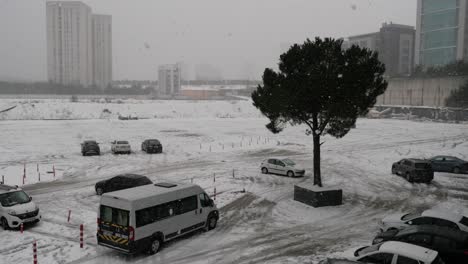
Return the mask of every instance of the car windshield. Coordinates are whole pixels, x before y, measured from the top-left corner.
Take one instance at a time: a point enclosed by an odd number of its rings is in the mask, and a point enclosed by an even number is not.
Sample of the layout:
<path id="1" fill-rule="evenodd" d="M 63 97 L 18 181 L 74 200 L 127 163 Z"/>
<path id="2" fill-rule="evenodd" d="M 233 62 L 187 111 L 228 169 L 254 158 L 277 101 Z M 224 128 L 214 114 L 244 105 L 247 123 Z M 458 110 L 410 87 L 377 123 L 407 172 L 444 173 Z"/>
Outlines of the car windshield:
<path id="1" fill-rule="evenodd" d="M 288 159 L 283 159 L 282 161 L 286 164 L 290 166 L 294 166 L 295 164 L 292 160 Z"/>
<path id="2" fill-rule="evenodd" d="M 401 220 L 406 221 L 413 219 L 422 215 L 418 213 L 407 213 L 409 214 L 404 214 L 406 215 L 402 216 Z"/>
<path id="3" fill-rule="evenodd" d="M 128 141 L 117 141 L 117 144 L 129 144 Z"/>
<path id="4" fill-rule="evenodd" d="M 382 244 L 377 244 L 375 245 L 374 245 L 366 247 L 360 249 L 356 252 L 356 256 L 360 256 L 373 252 L 378 251 L 381 245 Z"/>
<path id="5" fill-rule="evenodd" d="M 13 206 L 17 204 L 21 204 L 30 202 L 30 197 L 23 191 L 14 191 L 16 192 L 12 192 L 1 194 L 0 195 L 0 201 L 1 205 L 5 207 L 9 207 Z"/>
<path id="6" fill-rule="evenodd" d="M 159 141 L 157 140 L 151 140 L 150 139 L 149 144 L 159 144 Z"/>

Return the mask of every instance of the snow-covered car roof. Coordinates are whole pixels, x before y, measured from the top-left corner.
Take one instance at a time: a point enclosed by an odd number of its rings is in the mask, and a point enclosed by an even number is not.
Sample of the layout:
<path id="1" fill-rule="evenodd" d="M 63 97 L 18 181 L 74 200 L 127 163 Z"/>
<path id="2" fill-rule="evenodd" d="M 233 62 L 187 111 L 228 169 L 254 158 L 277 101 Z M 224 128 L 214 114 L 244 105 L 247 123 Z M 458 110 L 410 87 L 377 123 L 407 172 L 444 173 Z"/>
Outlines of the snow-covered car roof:
<path id="1" fill-rule="evenodd" d="M 432 262 L 436 258 L 438 254 L 436 251 L 415 245 L 402 242 L 389 241 L 391 242 L 385 242 L 380 246 L 379 251 L 389 253 L 401 255 L 414 259 L 426 262 Z"/>
<path id="2" fill-rule="evenodd" d="M 423 216 L 439 218 L 444 219 L 457 223 L 461 220 L 463 216 L 449 212 L 436 210 L 425 210 L 421 215 Z"/>
<path id="3" fill-rule="evenodd" d="M 13 191 L 22 190 L 17 186 L 12 186 L 8 185 L 0 184 L 0 194 L 5 193 L 11 192 Z"/>

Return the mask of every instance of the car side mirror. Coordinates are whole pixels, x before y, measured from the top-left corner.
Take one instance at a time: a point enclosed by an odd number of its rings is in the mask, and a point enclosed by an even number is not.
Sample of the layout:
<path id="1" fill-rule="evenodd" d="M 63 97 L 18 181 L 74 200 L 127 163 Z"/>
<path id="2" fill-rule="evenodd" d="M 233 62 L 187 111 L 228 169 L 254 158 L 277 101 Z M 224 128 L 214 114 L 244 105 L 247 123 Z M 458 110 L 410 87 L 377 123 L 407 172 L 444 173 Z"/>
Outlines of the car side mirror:
<path id="1" fill-rule="evenodd" d="M 33 197 L 31 195 L 29 198 L 29 201 L 32 201 L 33 199 Z"/>

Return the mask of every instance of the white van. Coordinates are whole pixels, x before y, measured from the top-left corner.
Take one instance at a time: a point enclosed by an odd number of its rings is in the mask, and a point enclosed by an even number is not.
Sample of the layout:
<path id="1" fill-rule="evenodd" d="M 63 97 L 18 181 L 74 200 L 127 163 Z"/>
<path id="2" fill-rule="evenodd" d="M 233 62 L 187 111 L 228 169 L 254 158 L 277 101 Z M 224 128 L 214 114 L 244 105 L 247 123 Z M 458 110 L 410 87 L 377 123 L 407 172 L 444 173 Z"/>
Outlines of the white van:
<path id="1" fill-rule="evenodd" d="M 32 198 L 21 189 L 16 186 L 12 186 L 0 184 L 0 223 L 5 231 L 10 228 L 18 228 L 22 224 L 36 223 L 40 221 L 41 217 L 39 210 L 36 204 L 32 202 Z"/>
<path id="2" fill-rule="evenodd" d="M 104 194 L 101 199 L 97 222 L 98 226 L 97 236 L 98 244 L 130 254 L 145 251 L 153 255 L 159 250 L 162 243 L 196 230 L 204 228 L 210 230 L 216 227 L 220 215 L 214 203 L 201 187 L 191 184 L 167 183 L 157 183 Z"/>

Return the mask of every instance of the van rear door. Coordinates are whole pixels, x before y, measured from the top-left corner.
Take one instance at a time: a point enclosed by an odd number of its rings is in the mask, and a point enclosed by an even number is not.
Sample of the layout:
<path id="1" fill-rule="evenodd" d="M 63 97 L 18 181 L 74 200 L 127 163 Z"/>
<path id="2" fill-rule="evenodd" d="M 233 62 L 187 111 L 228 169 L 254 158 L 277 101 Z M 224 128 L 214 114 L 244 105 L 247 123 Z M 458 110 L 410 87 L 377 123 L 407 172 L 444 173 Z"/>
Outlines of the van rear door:
<path id="1" fill-rule="evenodd" d="M 98 220 L 98 243 L 102 245 L 128 252 L 130 251 L 129 242 L 134 240 L 134 232 L 133 228 L 129 224 L 130 216 L 128 210 L 121 209 L 103 205 L 100 205 L 100 217 Z"/>

